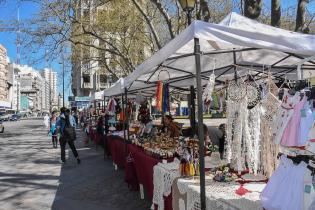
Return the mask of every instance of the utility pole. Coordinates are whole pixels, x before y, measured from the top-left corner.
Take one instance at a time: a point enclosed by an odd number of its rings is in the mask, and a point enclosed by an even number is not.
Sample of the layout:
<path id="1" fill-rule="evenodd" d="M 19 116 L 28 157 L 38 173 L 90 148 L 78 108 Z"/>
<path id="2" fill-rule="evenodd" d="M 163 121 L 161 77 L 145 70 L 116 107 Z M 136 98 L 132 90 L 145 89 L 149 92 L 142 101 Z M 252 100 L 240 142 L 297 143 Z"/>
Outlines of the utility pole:
<path id="1" fill-rule="evenodd" d="M 21 45 L 20 38 L 20 1 L 18 0 L 17 5 L 18 9 L 17 7 L 17 19 L 18 25 L 16 41 L 16 47 L 17 55 L 16 62 L 19 66 L 20 62 L 20 43 Z"/>
<path id="2" fill-rule="evenodd" d="M 65 83 L 64 85 L 65 81 L 65 77 L 64 79 L 65 75 L 65 71 L 64 56 L 64 51 L 62 48 L 62 70 L 63 84 L 63 107 L 65 107 L 65 96 L 64 98 L 65 94 L 65 85 L 64 87 Z"/>

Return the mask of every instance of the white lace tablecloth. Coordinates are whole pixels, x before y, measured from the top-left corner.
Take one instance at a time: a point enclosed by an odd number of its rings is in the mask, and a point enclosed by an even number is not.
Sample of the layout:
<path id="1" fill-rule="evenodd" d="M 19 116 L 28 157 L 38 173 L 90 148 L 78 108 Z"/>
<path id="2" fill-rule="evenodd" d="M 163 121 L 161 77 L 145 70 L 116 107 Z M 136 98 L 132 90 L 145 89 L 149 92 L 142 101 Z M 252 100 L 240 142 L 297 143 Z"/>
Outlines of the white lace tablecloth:
<path id="1" fill-rule="evenodd" d="M 242 196 L 237 195 L 235 192 L 241 185 L 237 183 L 225 183 L 215 182 L 211 180 L 206 180 L 206 209 L 209 210 L 263 210 L 259 197 L 261 192 L 249 192 Z M 180 178 L 176 181 L 178 182 L 173 184 L 173 209 L 176 210 L 200 210 L 200 191 L 199 180 L 187 179 Z M 174 189 L 175 184 L 178 189 Z"/>
<path id="2" fill-rule="evenodd" d="M 163 196 L 169 196 L 171 193 L 172 189 L 172 185 L 175 179 L 179 177 L 180 175 L 180 169 L 179 171 L 180 166 L 180 162 L 179 160 L 175 158 L 173 162 L 169 163 L 158 163 L 158 164 L 154 166 L 153 182 L 154 186 L 153 197 L 153 204 L 154 204 L 158 205 L 158 209 L 160 210 L 164 210 L 164 200 Z"/>

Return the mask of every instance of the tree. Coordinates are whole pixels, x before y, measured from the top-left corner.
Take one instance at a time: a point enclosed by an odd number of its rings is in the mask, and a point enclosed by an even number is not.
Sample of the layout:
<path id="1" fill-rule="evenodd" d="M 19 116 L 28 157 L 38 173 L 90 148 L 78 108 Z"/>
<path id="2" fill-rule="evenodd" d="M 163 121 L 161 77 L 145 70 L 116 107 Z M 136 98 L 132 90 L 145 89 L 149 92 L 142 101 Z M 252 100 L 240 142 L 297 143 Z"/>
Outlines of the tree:
<path id="1" fill-rule="evenodd" d="M 249 18 L 253 19 L 257 19 L 261 13 L 263 2 L 263 0 L 245 0 L 244 5 L 244 15 Z"/>
<path id="2" fill-rule="evenodd" d="M 81 66 L 88 67 L 86 70 L 92 70 L 97 65 L 87 65 L 89 62 L 100 63 L 102 67 L 102 71 L 107 72 L 117 77 L 124 76 L 133 71 L 135 67 L 143 61 L 145 56 L 145 50 L 149 52 L 155 50 L 153 46 L 154 44 L 151 40 L 151 33 L 148 32 L 137 9 L 130 3 L 126 4 L 126 0 L 115 0 L 115 2 L 109 0 L 101 1 L 99 5 L 94 5 L 94 1 L 89 1 L 83 6 L 80 0 L 31 0 L 38 4 L 40 8 L 39 12 L 20 28 L 24 35 L 23 47 L 35 50 L 40 47 L 44 48 L 43 53 L 42 60 L 48 52 L 50 60 L 59 58 L 61 46 L 66 44 L 72 48 L 72 53 L 71 57 L 72 63 L 77 63 L 75 70 Z"/>
<path id="3" fill-rule="evenodd" d="M 271 0 L 271 25 L 276 27 L 280 27 L 281 21 L 281 1 L 279 0 Z"/>
<path id="4" fill-rule="evenodd" d="M 296 22 L 295 31 L 305 32 L 309 31 L 309 29 L 305 27 L 305 11 L 306 7 L 309 2 L 309 0 L 298 0 L 297 12 L 296 17 Z"/>

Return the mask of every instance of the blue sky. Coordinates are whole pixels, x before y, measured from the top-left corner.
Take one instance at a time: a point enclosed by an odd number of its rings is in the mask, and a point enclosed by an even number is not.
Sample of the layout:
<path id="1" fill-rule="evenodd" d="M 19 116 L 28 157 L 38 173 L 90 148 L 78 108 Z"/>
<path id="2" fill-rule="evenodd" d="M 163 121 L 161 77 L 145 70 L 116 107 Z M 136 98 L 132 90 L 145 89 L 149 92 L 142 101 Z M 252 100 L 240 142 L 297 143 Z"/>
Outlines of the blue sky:
<path id="1" fill-rule="evenodd" d="M 0 20 L 4 21 L 17 18 L 17 6 L 18 0 L 0 0 L 0 2 L 6 2 L 1 4 L 0 5 Z M 11 61 L 16 61 L 16 45 L 15 47 L 16 34 L 12 33 L 6 33 L 0 32 L 0 44 L 4 45 L 7 49 L 9 57 Z M 39 9 L 37 5 L 33 3 L 23 1 L 20 5 L 20 17 L 21 21 L 29 18 L 36 13 Z M 297 0 L 282 0 L 282 8 L 292 7 L 292 6 L 296 8 Z M 66 88 L 65 93 L 66 99 L 69 94 L 70 82 L 70 76 L 68 72 L 66 80 Z M 61 67 L 58 63 L 58 61 L 52 63 L 54 70 L 61 73 Z M 311 12 L 315 12 L 315 1 L 311 1 L 308 8 Z M 33 67 L 40 69 L 46 66 L 45 61 L 42 62 Z M 62 85 L 62 77 L 58 77 L 59 81 L 59 91 L 61 91 Z M 21 59 L 21 64 L 27 64 L 29 63 L 28 59 Z M 270 8 L 270 0 L 265 0 L 266 7 Z M 69 72 L 69 68 L 68 71 Z"/>
<path id="2" fill-rule="evenodd" d="M 0 32 L 0 42 L 6 49 L 11 62 L 16 62 L 16 33 L 10 33 Z M 0 19 L 1 21 L 17 19 L 17 6 L 18 0 L 6 0 L 7 1 L 3 4 L 0 3 Z M 20 20 L 22 21 L 31 17 L 38 12 L 39 9 L 37 4 L 29 2 L 21 2 L 20 5 Z M 61 75 L 62 68 L 58 61 L 56 61 L 51 63 L 54 70 L 58 72 L 58 91 L 62 93 L 62 73 Z M 70 89 L 70 73 L 67 72 L 65 80 L 65 98 L 67 99 Z M 47 66 L 46 62 L 44 61 L 33 66 L 34 68 L 40 70 Z M 28 64 L 31 62 L 30 59 L 23 59 L 23 55 L 21 55 L 21 64 Z M 28 49 L 21 49 L 21 51 L 26 50 Z M 0 0 L 0 2 L 4 1 L 4 0 Z M 69 72 L 69 66 L 67 70 Z"/>

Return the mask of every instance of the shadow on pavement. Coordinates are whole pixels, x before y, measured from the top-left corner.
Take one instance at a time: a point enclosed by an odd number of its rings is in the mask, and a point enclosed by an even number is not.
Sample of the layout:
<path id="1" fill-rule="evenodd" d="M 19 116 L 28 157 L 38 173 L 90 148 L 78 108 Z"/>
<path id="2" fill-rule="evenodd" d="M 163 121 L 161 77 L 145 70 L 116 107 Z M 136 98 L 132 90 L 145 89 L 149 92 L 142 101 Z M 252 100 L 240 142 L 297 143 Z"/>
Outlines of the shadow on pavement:
<path id="1" fill-rule="evenodd" d="M 78 165 L 70 149 L 68 152 L 67 163 L 62 166 L 59 181 L 60 181 L 52 207 L 53 210 L 67 210 L 71 209 L 80 210 L 148 210 L 151 205 L 140 199 L 139 193 L 130 191 L 124 181 L 124 171 L 122 170 L 115 171 L 113 166 L 111 160 L 104 161 L 103 156 L 103 151 L 101 147 L 96 150 L 94 145 L 90 147 L 84 146 L 83 142 L 85 135 L 82 131 L 77 131 L 79 139 L 75 142 L 82 164 Z"/>

